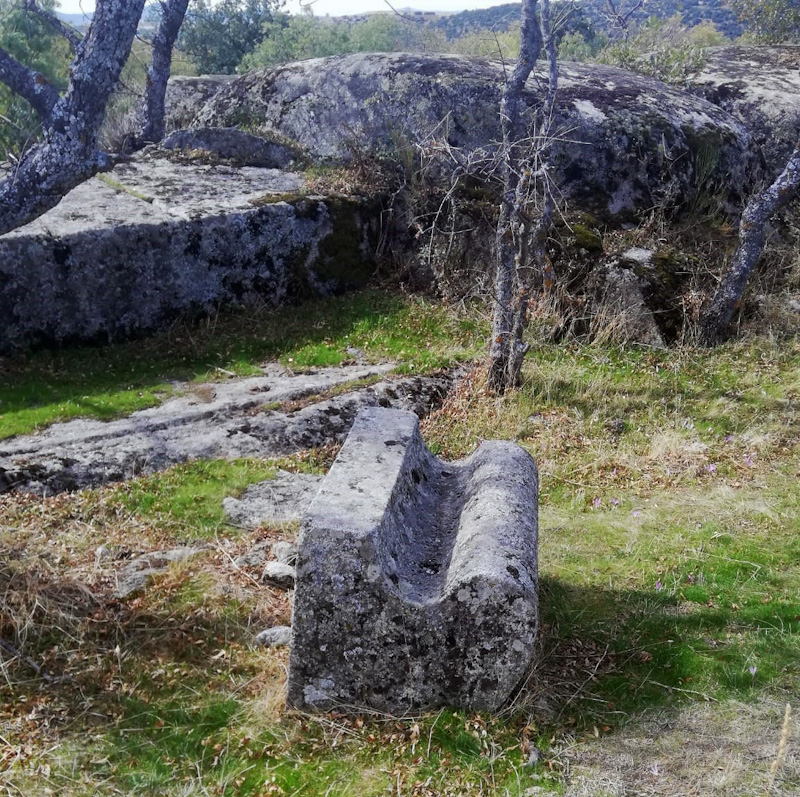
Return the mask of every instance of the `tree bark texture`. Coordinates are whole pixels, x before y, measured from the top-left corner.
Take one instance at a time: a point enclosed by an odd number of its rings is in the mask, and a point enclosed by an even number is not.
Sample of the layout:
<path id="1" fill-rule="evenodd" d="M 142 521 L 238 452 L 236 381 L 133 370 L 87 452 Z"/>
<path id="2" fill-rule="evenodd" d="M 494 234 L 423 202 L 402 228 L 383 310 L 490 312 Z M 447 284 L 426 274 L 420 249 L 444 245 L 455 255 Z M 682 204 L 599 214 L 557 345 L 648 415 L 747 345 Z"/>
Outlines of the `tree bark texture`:
<path id="1" fill-rule="evenodd" d="M 799 140 L 783 172 L 767 189 L 751 197 L 744 210 L 739 228 L 739 243 L 732 260 L 713 298 L 708 305 L 700 320 L 701 340 L 705 345 L 714 345 L 724 340 L 727 335 L 732 317 L 740 305 L 747 282 L 758 261 L 764 247 L 767 224 L 776 212 L 787 205 L 797 194 L 800 187 L 800 144 Z"/>
<path id="2" fill-rule="evenodd" d="M 0 184 L 0 235 L 36 218 L 59 203 L 62 197 L 77 185 L 109 165 L 109 158 L 98 150 L 97 141 L 107 105 L 128 55 L 143 10 L 144 0 L 98 0 L 93 20 L 87 34 L 78 42 L 66 94 L 55 102 L 49 113 L 42 116 L 44 140 L 26 153 L 8 178 Z"/>
<path id="3" fill-rule="evenodd" d="M 152 44 L 151 62 L 148 69 L 144 105 L 144 116 L 142 128 L 138 138 L 137 145 L 160 142 L 165 133 L 165 99 L 167 84 L 169 79 L 173 48 L 185 16 L 189 0 L 167 0 L 162 6 L 162 17 Z"/>
<path id="4" fill-rule="evenodd" d="M 523 360 L 528 348 L 523 339 L 532 287 L 531 258 L 544 282 L 552 279 L 552 269 L 546 254 L 546 241 L 554 210 L 551 194 L 545 190 L 539 216 L 535 220 L 528 215 L 531 185 L 535 173 L 546 174 L 546 140 L 553 109 L 558 76 L 555 44 L 550 32 L 550 0 L 543 0 L 539 14 L 538 0 L 523 0 L 520 55 L 513 71 L 504 88 L 501 103 L 501 119 L 503 138 L 503 194 L 496 236 L 496 263 L 492 333 L 487 380 L 489 388 L 501 394 L 518 384 Z M 533 140 L 526 140 L 521 110 L 521 94 L 543 47 L 548 54 L 549 72 L 548 91 L 537 117 Z"/>

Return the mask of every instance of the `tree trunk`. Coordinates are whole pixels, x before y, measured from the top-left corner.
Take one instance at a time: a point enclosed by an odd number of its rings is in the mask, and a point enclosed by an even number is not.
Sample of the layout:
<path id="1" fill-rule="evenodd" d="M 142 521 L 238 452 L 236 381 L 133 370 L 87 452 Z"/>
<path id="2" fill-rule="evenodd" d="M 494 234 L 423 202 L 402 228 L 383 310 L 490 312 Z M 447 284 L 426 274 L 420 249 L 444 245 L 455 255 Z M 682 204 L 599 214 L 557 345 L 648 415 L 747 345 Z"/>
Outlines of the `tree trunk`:
<path id="1" fill-rule="evenodd" d="M 185 15 L 189 0 L 168 0 L 163 5 L 162 17 L 152 44 L 153 49 L 150 65 L 148 69 L 144 105 L 144 117 L 142 129 L 137 139 L 137 147 L 161 141 L 165 133 L 165 95 L 170 72 L 173 48 Z"/>
<path id="2" fill-rule="evenodd" d="M 712 300 L 708 304 L 700 319 L 701 342 L 707 345 L 715 345 L 726 338 L 732 317 L 740 305 L 747 282 L 760 257 L 765 242 L 766 226 L 775 213 L 790 202 L 800 189 L 800 142 L 799 140 L 783 172 L 767 189 L 751 197 L 744 210 L 739 229 L 739 243 L 730 265 L 723 277 Z"/>
<path id="3" fill-rule="evenodd" d="M 541 21 L 537 17 L 538 0 L 523 0 L 520 55 L 510 78 L 505 85 L 501 102 L 503 195 L 496 236 L 496 268 L 494 285 L 492 338 L 490 343 L 487 382 L 491 390 L 501 393 L 518 385 L 523 359 L 529 348 L 523 338 L 527 322 L 528 306 L 532 287 L 529 245 L 532 240 L 534 246 L 533 259 L 541 276 L 546 280 L 551 277 L 545 246 L 554 208 L 549 192 L 545 191 L 544 204 L 536 223 L 526 215 L 533 172 L 543 172 L 547 142 L 546 131 L 550 125 L 558 77 L 555 45 L 550 31 L 549 0 L 542 0 Z M 523 143 L 524 133 L 520 108 L 522 92 L 545 43 L 550 69 L 547 95 L 539 113 L 538 132 L 533 144 Z"/>
<path id="4" fill-rule="evenodd" d="M 87 34 L 78 42 L 66 94 L 55 103 L 49 113 L 43 115 L 44 141 L 29 150 L 8 178 L 0 184 L 0 234 L 5 233 L 38 217 L 56 205 L 64 195 L 77 185 L 109 165 L 109 158 L 96 147 L 107 104 L 126 60 L 143 10 L 144 0 L 98 0 L 93 20 Z"/>

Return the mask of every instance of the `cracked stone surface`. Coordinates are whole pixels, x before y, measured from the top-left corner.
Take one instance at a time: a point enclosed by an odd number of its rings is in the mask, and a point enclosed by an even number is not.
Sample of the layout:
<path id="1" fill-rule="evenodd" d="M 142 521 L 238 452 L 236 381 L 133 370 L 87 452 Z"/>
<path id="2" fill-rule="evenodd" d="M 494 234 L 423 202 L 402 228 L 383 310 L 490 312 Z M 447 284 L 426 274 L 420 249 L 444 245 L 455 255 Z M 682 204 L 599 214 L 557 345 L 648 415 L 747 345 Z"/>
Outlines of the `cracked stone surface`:
<path id="1" fill-rule="evenodd" d="M 308 397 L 355 380 L 389 372 L 393 366 L 352 366 L 313 370 L 304 374 L 263 376 L 202 385 L 186 386 L 189 392 L 153 408 L 142 410 L 122 419 L 108 422 L 82 419 L 54 425 L 40 433 L 0 441 L 0 490 L 21 489 L 45 495 L 122 480 L 139 474 L 159 471 L 177 463 L 199 459 L 281 456 L 343 440 L 359 410 L 367 406 L 389 406 L 412 410 L 423 416 L 440 403 L 449 388 L 451 377 L 446 375 L 387 380 L 314 403 L 295 411 L 267 410 L 264 405 Z"/>
<path id="2" fill-rule="evenodd" d="M 494 711 L 502 706 L 527 672 L 533 657 L 538 618 L 537 524 L 538 476 L 535 464 L 526 450 L 506 441 L 486 442 L 464 462 L 445 463 L 432 456 L 422 441 L 415 414 L 376 407 L 361 411 L 342 449 L 305 517 L 299 543 L 288 691 L 289 702 L 295 707 L 322 711 L 367 708 L 398 714 L 446 705 Z"/>

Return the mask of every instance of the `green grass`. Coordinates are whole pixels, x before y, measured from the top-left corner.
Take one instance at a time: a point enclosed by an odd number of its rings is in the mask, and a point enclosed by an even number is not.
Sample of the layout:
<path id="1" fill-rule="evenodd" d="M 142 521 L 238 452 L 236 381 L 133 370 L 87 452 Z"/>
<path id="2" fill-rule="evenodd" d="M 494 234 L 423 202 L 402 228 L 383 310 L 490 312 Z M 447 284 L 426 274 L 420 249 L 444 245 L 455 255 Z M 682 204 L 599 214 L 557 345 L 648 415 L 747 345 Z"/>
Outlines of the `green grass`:
<path id="1" fill-rule="evenodd" d="M 222 502 L 225 497 L 238 495 L 248 486 L 274 477 L 277 469 L 272 462 L 259 460 L 215 460 L 194 462 L 178 465 L 164 472 L 137 478 L 113 488 L 113 499 L 126 510 L 151 522 L 180 529 L 187 538 L 212 538 L 224 524 L 225 519 Z"/>
<path id="2" fill-rule="evenodd" d="M 291 368 L 336 365 L 353 358 L 347 349 L 358 349 L 369 362 L 398 361 L 403 372 L 423 372 L 442 367 L 475 354 L 483 345 L 486 332 L 483 324 L 470 317 L 461 317 L 422 300 L 368 290 L 351 296 L 309 302 L 298 307 L 231 312 L 200 320 L 177 322 L 169 331 L 137 341 L 90 347 L 69 347 L 35 352 L 0 360 L 0 438 L 27 433 L 59 421 L 80 417 L 111 419 L 157 404 L 174 392 L 173 380 L 196 381 L 225 378 L 227 371 L 239 375 L 256 375 L 262 362 L 277 359 Z"/>
<path id="3" fill-rule="evenodd" d="M 540 468 L 541 659 L 513 708 L 499 716 L 447 711 L 397 721 L 382 717 L 309 717 L 282 711 L 287 652 L 253 650 L 252 631 L 289 620 L 288 597 L 258 583 L 258 570 L 239 570 L 230 562 L 251 543 L 248 535 L 225 526 L 220 501 L 283 467 L 321 472 L 330 462 L 330 451 L 277 461 L 216 461 L 183 465 L 118 486 L 50 499 L 13 497 L 0 506 L 0 543 L 16 573 L 46 573 L 48 586 L 59 589 L 72 578 L 90 584 L 100 598 L 72 621 L 38 620 L 26 631 L 24 653 L 67 680 L 41 684 L 19 661 L 0 685 L 0 736 L 20 752 L 0 778 L 11 793 L 41 793 L 43 785 L 63 795 L 332 795 L 522 795 L 534 785 L 551 794 L 564 790 L 565 752 L 585 743 L 601 750 L 642 718 L 705 711 L 735 723 L 737 702 L 794 702 L 800 671 L 800 415 L 800 342 L 753 339 L 709 351 L 654 352 L 594 346 L 536 344 L 526 364 L 524 388 L 500 399 L 483 393 L 477 384 L 452 396 L 444 410 L 423 422 L 423 433 L 430 446 L 447 457 L 465 456 L 484 438 L 513 438 L 532 452 Z M 271 354 L 303 366 L 345 357 L 348 345 L 422 369 L 481 348 L 482 324 L 411 300 L 364 294 L 338 303 L 304 339 L 299 324 Z M 218 540 L 217 547 L 161 576 L 145 594 L 120 603 L 104 592 L 114 565 L 96 562 L 94 551 L 101 541 L 120 551 L 165 547 L 195 538 Z M 222 362 L 246 372 L 266 349 L 229 348 L 210 330 L 194 340 L 195 351 L 226 350 Z M 687 734 L 680 746 L 702 771 L 707 742 Z M 771 759 L 763 757 L 749 767 L 755 783 L 765 784 Z M 798 787 L 796 767 L 781 775 L 785 795 Z M 532 768 L 524 764 L 529 743 L 541 750 L 541 762 Z M 758 793 L 750 782 L 729 794 Z M 265 528 L 258 533 L 270 539 L 286 532 Z M 670 794 L 691 793 L 679 785 Z"/>

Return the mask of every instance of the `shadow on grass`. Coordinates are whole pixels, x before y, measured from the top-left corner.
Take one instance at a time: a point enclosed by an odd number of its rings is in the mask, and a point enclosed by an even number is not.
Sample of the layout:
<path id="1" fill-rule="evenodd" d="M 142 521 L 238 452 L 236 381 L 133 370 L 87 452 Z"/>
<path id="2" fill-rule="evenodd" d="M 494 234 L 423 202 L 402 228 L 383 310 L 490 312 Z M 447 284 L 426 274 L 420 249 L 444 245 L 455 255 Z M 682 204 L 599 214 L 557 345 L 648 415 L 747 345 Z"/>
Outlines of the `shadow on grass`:
<path id="1" fill-rule="evenodd" d="M 480 739 L 471 733 L 474 712 L 446 712 L 389 726 L 385 718 L 367 718 L 358 725 L 333 717 L 317 725 L 292 716 L 248 722 L 245 709 L 261 692 L 281 694 L 286 655 L 252 652 L 247 603 L 228 602 L 213 612 L 203 606 L 211 585 L 191 580 L 154 586 L 145 606 L 136 600 L 126 603 L 93 597 L 74 625 L 44 627 L 29 635 L 23 654 L 44 664 L 48 677 L 8 679 L 0 689 L 3 701 L 23 717 L 53 714 L 48 732 L 77 743 L 87 734 L 98 742 L 82 764 L 94 779 L 111 780 L 126 793 L 172 794 L 177 781 L 213 783 L 219 794 L 261 794 L 271 778 L 290 793 L 317 794 L 338 783 L 332 794 L 350 794 L 373 762 L 394 768 L 400 758 L 421 771 L 445 761 L 478 771 L 488 765 Z M 657 592 L 579 587 L 554 578 L 542 578 L 540 596 L 542 610 L 541 659 L 516 705 L 499 723 L 491 717 L 479 720 L 497 739 L 498 749 L 511 749 L 533 720 L 549 733 L 573 733 L 599 725 L 608 730 L 653 708 L 734 696 L 745 699 L 777 678 L 798 677 L 800 610 L 795 604 L 773 604 L 734 613 L 730 608 L 694 604 Z M 437 761 L 418 762 L 407 738 L 434 739 Z M 334 740 L 326 737 L 327 722 Z"/>
<path id="2" fill-rule="evenodd" d="M 401 296 L 369 291 L 350 296 L 311 301 L 300 306 L 277 309 L 267 308 L 233 311 L 201 320 L 178 322 L 168 331 L 130 342 L 91 346 L 67 346 L 0 359 L 0 405 L 5 416 L 27 411 L 32 414 L 26 425 L 50 422 L 50 416 L 71 417 L 87 415 L 105 419 L 159 402 L 158 394 L 169 390 L 168 380 L 201 378 L 218 369 L 246 374 L 261 362 L 298 350 L 312 348 L 305 359 L 321 358 L 320 364 L 336 364 L 346 357 L 347 338 L 359 329 L 361 334 L 408 309 Z M 19 432 L 10 425 L 0 423 L 0 437 Z"/>
<path id="3" fill-rule="evenodd" d="M 693 700 L 709 701 L 732 697 L 744 699 L 758 690 L 781 680 L 788 682 L 800 674 L 800 603 L 771 603 L 734 610 L 726 606 L 692 603 L 659 591 L 619 590 L 579 587 L 554 578 L 543 578 L 540 587 L 540 605 L 542 614 L 541 657 L 519 700 L 556 729 L 580 728 L 600 724 L 615 725 L 651 708 Z"/>

